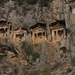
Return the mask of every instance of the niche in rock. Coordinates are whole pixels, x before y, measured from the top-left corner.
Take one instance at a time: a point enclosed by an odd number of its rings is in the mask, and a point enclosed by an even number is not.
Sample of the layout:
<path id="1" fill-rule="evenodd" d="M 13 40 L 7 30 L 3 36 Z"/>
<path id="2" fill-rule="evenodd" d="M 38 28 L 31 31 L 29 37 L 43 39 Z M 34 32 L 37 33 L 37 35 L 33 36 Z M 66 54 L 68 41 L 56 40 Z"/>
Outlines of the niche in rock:
<path id="1" fill-rule="evenodd" d="M 42 33 L 38 33 L 38 37 L 42 38 Z"/>
<path id="2" fill-rule="evenodd" d="M 61 36 L 62 36 L 62 35 L 64 31 L 62 30 L 58 30 L 58 35 Z"/>

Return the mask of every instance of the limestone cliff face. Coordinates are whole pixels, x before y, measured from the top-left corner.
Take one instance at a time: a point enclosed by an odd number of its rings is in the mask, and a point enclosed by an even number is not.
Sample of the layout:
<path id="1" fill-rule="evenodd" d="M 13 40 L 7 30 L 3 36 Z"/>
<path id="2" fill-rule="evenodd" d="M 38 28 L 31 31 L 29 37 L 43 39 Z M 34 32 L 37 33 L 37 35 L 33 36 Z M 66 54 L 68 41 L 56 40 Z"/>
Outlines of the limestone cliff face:
<path id="1" fill-rule="evenodd" d="M 24 58 L 23 53 L 25 56 L 27 55 L 22 52 L 23 48 L 22 50 L 21 46 L 22 48 L 22 44 L 16 44 L 16 45 L 14 44 L 15 51 L 18 53 L 18 56 L 15 56 L 15 54 L 7 50 L 6 50 L 5 54 L 8 54 L 6 58 L 4 58 L 2 62 L 3 63 L 4 63 L 3 61 L 6 61 L 7 64 L 9 59 L 10 62 L 9 64 L 13 64 L 13 65 L 9 67 L 11 67 L 16 65 L 16 68 L 19 68 L 19 72 L 21 72 L 17 74 L 20 75 L 27 75 L 25 74 L 30 75 L 36 75 L 31 71 L 35 69 L 36 68 L 38 68 L 34 71 L 39 73 L 36 74 L 41 75 L 40 74 L 40 71 L 38 69 L 41 65 L 41 67 L 46 65 L 50 65 L 53 72 L 52 71 L 52 75 L 72 75 L 74 72 L 74 68 L 71 64 L 71 58 L 75 56 L 75 32 L 74 34 L 75 30 L 75 2 L 72 0 L 52 0 L 54 1 L 50 2 L 48 6 L 42 6 L 38 4 L 30 5 L 23 6 L 25 5 L 19 6 L 12 1 L 13 2 L 8 2 L 4 4 L 4 5 L 0 7 L 0 18 L 4 17 L 6 20 L 12 22 L 13 28 L 15 29 L 17 27 L 22 26 L 26 26 L 24 27 L 28 28 L 32 25 L 34 25 L 34 24 L 39 22 L 46 23 L 47 27 L 48 42 L 47 40 L 47 42 L 42 44 L 36 45 L 33 46 L 35 52 L 36 49 L 40 54 L 40 58 L 38 59 L 34 62 L 32 62 L 28 63 L 28 66 L 25 66 L 26 65 L 22 63 L 25 62 L 26 64 L 27 65 L 27 62 L 22 60 L 23 56 Z M 62 40 L 58 42 L 52 43 L 51 44 L 49 40 L 50 38 L 50 33 L 49 26 L 51 23 L 56 21 L 57 20 L 65 20 L 66 24 L 66 38 L 65 38 Z M 69 69 L 73 70 L 71 72 L 67 72 L 68 68 Z M 2 43 L 6 40 L 0 40 L 1 44 Z M 14 66 L 11 71 L 9 70 L 10 72 L 8 73 L 12 72 L 13 69 L 14 71 Z M 10 57 L 12 56 L 11 55 L 16 58 L 14 58 L 14 59 Z M 28 37 L 27 36 L 28 42 L 29 40 L 28 38 L 29 38 L 31 37 Z M 9 46 L 11 46 L 13 48 L 10 44 L 9 42 Z M 12 61 L 14 60 L 14 65 Z M 32 58 L 31 56 L 30 59 Z M 3 64 L 1 64 L 1 65 L 2 66 Z M 6 60 L 7 58 L 7 62 Z M 14 72 L 13 74 L 15 74 Z M 11 58 L 11 61 L 10 59 Z"/>

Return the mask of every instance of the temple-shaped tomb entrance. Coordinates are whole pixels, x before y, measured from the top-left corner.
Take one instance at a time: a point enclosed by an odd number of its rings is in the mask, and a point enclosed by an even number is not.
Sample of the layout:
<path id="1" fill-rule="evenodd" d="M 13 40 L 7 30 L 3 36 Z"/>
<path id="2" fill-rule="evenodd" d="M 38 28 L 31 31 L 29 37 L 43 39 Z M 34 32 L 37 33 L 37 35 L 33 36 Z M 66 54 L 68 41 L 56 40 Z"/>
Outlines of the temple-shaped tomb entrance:
<path id="1" fill-rule="evenodd" d="M 8 33 L 9 29 L 9 26 L 6 21 L 5 19 L 1 19 L 0 22 L 0 38 L 6 38 L 9 32 Z"/>
<path id="2" fill-rule="evenodd" d="M 46 41 L 46 24 L 40 23 L 38 23 L 30 27 L 31 31 L 31 34 L 32 44 L 37 44 L 42 43 Z"/>
<path id="3" fill-rule="evenodd" d="M 55 22 L 50 24 L 50 29 L 51 33 L 50 31 L 51 37 L 51 41 L 58 41 L 62 39 L 66 36 L 65 23 L 64 21 L 64 23 L 61 21 L 57 21 Z"/>
<path id="4" fill-rule="evenodd" d="M 26 30 L 22 30 L 20 27 L 19 29 L 17 29 L 13 31 L 12 32 L 13 42 L 18 43 L 25 41 L 25 36 L 27 33 L 27 31 Z"/>

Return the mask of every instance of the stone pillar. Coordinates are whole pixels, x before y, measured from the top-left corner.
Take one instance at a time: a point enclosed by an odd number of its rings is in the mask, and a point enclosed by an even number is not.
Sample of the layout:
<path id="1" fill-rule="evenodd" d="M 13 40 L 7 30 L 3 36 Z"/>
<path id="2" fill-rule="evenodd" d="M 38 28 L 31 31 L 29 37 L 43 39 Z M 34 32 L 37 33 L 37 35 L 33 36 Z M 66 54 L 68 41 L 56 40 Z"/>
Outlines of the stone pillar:
<path id="1" fill-rule="evenodd" d="M 58 30 L 56 30 L 56 41 L 59 40 Z"/>
<path id="2" fill-rule="evenodd" d="M 14 42 L 16 42 L 16 36 L 15 38 L 16 35 L 14 33 L 13 38 Z"/>
<path id="3" fill-rule="evenodd" d="M 38 43 L 38 33 L 36 33 L 36 43 Z"/>
<path id="4" fill-rule="evenodd" d="M 45 33 L 45 41 L 47 41 L 46 32 Z"/>
<path id="5" fill-rule="evenodd" d="M 54 41 L 54 31 L 52 31 L 52 38 L 53 40 L 51 41 Z"/>
<path id="6" fill-rule="evenodd" d="M 10 36 L 10 31 L 9 26 L 7 32 L 7 37 L 10 38 L 11 34 Z"/>
<path id="7" fill-rule="evenodd" d="M 32 40 L 33 42 L 31 43 L 34 43 L 34 32 L 32 36 Z"/>
<path id="8" fill-rule="evenodd" d="M 6 37 L 6 31 L 5 30 L 6 28 L 4 26 L 3 30 L 4 28 L 5 33 L 3 33 L 4 36 L 2 37 Z"/>

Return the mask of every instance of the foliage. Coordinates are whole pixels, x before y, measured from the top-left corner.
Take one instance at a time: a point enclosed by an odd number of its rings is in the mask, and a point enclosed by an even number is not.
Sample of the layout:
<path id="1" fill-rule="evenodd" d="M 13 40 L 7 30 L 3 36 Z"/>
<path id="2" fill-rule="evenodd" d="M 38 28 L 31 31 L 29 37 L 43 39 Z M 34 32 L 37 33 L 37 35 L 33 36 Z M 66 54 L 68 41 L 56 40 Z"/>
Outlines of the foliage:
<path id="1" fill-rule="evenodd" d="M 17 5 L 21 5 L 25 3 L 26 2 L 29 4 L 34 4 L 39 0 L 13 0 L 17 3 L 19 4 Z"/>
<path id="2" fill-rule="evenodd" d="M 45 67 L 43 70 L 42 74 L 40 75 L 51 75 L 51 69 L 49 67 Z"/>
<path id="3" fill-rule="evenodd" d="M 71 33 L 70 29 L 65 28 L 67 29 L 66 30 L 67 34 Z"/>
<path id="4" fill-rule="evenodd" d="M 10 75 L 14 75 L 12 71 L 11 73 L 7 74 Z"/>
<path id="5" fill-rule="evenodd" d="M 74 65 L 75 62 L 75 56 L 71 58 L 71 61 Z"/>
<path id="6" fill-rule="evenodd" d="M 9 73 L 8 75 L 17 75 L 18 73 L 18 69 L 15 68 L 14 71 Z"/>
<path id="7" fill-rule="evenodd" d="M 25 52 L 27 56 L 33 55 L 32 54 L 32 50 L 33 50 L 32 46 L 28 45 L 26 46 L 25 47 Z"/>
<path id="8" fill-rule="evenodd" d="M 14 71 L 15 74 L 18 74 L 18 69 L 15 68 Z"/>
<path id="9" fill-rule="evenodd" d="M 38 0 L 38 3 L 41 5 L 47 6 L 49 1 L 50 0 Z"/>
<path id="10" fill-rule="evenodd" d="M 0 0 L 0 4 L 2 4 L 8 1 L 9 0 Z"/>
<path id="11" fill-rule="evenodd" d="M 37 2 L 42 5 L 47 6 L 48 2 L 52 0 L 13 0 L 20 5 L 24 4 L 24 2 L 27 2 L 29 4 L 36 4 Z"/>
<path id="12" fill-rule="evenodd" d="M 17 3 L 19 4 L 17 5 L 22 5 L 24 1 L 25 0 L 12 0 L 15 1 Z"/>
<path id="13" fill-rule="evenodd" d="M 26 15 L 27 7 L 26 9 L 27 5 L 27 4 L 24 0 L 23 4 L 22 8 L 23 6 L 23 10 L 22 10 L 24 15 Z"/>
<path id="14" fill-rule="evenodd" d="M 13 0 L 11 1 L 15 1 L 15 3 L 19 4 L 17 5 L 22 5 L 26 2 L 29 4 L 34 4 L 38 2 L 39 4 L 47 6 L 48 2 L 52 0 Z M 10 0 L 0 0 L 0 2 L 1 4 L 6 2 Z"/>
<path id="15" fill-rule="evenodd" d="M 0 55 L 0 61 L 6 56 L 4 55 Z"/>
<path id="16" fill-rule="evenodd" d="M 72 70 L 72 68 L 68 68 L 67 71 L 67 73 L 70 73 Z"/>
<path id="17" fill-rule="evenodd" d="M 24 50 L 23 54 L 26 56 L 24 57 L 28 62 L 31 55 L 33 61 L 34 61 L 41 56 L 40 55 L 38 52 L 34 52 L 33 47 L 31 44 L 26 45 L 28 44 L 24 42 L 23 41 L 22 49 Z"/>
<path id="18" fill-rule="evenodd" d="M 18 53 L 17 53 L 13 44 L 10 44 L 10 46 L 8 46 L 8 50 L 10 50 L 12 52 L 16 55 L 18 55 Z"/>
<path id="19" fill-rule="evenodd" d="M 34 52 L 32 55 L 33 57 L 33 61 L 34 61 L 41 56 L 40 55 L 38 52 Z"/>
<path id="20" fill-rule="evenodd" d="M 35 4 L 38 0 L 26 0 L 27 3 L 31 4 Z"/>

